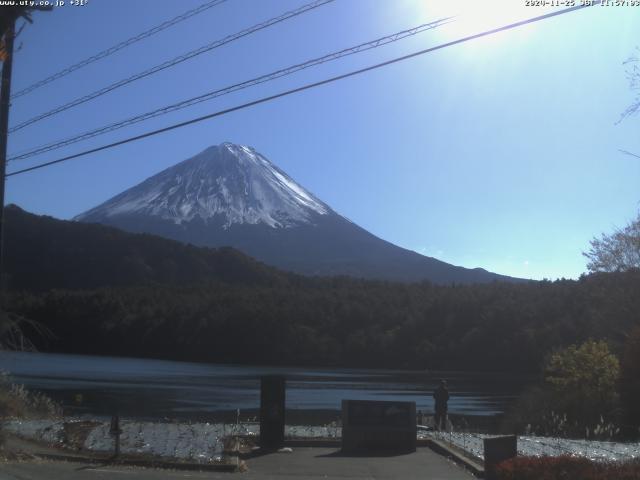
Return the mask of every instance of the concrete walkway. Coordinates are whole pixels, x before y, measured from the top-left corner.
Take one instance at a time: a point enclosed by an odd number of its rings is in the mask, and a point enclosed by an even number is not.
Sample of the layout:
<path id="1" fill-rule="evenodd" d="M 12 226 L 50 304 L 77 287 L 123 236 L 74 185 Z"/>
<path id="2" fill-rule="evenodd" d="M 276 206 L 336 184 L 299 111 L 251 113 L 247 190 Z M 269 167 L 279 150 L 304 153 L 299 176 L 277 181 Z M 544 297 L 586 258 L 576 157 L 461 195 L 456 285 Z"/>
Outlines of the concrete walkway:
<path id="1" fill-rule="evenodd" d="M 363 479 L 395 479 L 468 480 L 474 477 L 458 466 L 425 447 L 420 447 L 415 453 L 389 456 L 350 456 L 344 455 L 334 448 L 296 448 L 293 453 L 276 453 L 247 459 L 248 470 L 244 476 L 268 479 L 286 478 L 291 480 L 318 477 L 329 479 L 342 479 L 346 478 Z"/>
<path id="2" fill-rule="evenodd" d="M 0 464 L 0 480 L 76 480 L 93 479 L 98 480 L 111 478 L 145 480 L 176 479 L 188 478 L 197 479 L 225 479 L 230 480 L 234 478 L 283 479 L 291 480 L 321 477 L 328 480 L 349 478 L 358 479 L 415 479 L 446 480 L 470 480 L 474 477 L 461 468 L 425 447 L 420 447 L 416 453 L 401 455 L 380 457 L 348 456 L 342 455 L 336 448 L 297 448 L 291 453 L 274 453 L 250 457 L 245 460 L 248 470 L 243 473 L 201 472 L 185 472 L 181 471 L 59 462 L 37 461 L 19 463 L 15 462 Z"/>

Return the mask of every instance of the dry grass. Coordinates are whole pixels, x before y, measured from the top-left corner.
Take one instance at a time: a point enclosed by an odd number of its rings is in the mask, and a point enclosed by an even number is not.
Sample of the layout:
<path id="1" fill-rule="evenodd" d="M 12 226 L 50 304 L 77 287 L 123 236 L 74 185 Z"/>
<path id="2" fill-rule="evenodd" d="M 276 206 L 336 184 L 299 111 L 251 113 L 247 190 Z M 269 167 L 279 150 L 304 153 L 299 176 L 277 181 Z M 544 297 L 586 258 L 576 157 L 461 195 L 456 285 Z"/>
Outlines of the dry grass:
<path id="1" fill-rule="evenodd" d="M 62 416 L 62 407 L 44 394 L 28 390 L 22 385 L 13 384 L 6 373 L 0 371 L 0 458 L 5 458 L 8 453 L 4 451 L 4 446 L 6 439 L 2 423 L 4 419 L 11 418 L 23 418 L 27 419 L 42 418 L 58 418 Z"/>
<path id="2" fill-rule="evenodd" d="M 60 417 L 62 413 L 61 406 L 42 393 L 29 390 L 22 385 L 12 384 L 7 374 L 0 374 L 0 418 L 8 418 L 12 417 L 23 418 L 43 418 Z"/>

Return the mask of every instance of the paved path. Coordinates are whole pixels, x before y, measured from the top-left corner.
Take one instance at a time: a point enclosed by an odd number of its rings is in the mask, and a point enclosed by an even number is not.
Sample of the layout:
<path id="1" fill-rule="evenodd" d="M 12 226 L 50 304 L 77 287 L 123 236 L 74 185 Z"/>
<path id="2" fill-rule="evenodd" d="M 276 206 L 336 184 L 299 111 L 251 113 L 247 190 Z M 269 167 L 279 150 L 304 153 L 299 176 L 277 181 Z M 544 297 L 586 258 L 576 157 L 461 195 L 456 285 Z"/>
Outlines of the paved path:
<path id="1" fill-rule="evenodd" d="M 113 467 L 62 462 L 47 462 L 41 461 L 0 464 L 0 480 L 85 480 L 120 479 L 124 480 L 219 479 L 231 480 L 235 478 L 280 479 L 294 480 L 311 478 L 336 479 L 415 479 L 446 480 L 469 480 L 473 478 L 470 474 L 424 446 L 415 453 L 403 455 L 380 457 L 348 456 L 341 455 L 335 448 L 296 448 L 293 453 L 277 453 L 247 458 L 248 471 L 244 473 L 192 472 L 150 469 L 131 467 Z"/>
<path id="2" fill-rule="evenodd" d="M 298 448 L 292 453 L 273 454 L 247 459 L 249 470 L 243 476 L 270 479 L 284 478 L 292 480 L 319 477 L 326 479 L 395 479 L 468 480 L 475 478 L 461 468 L 425 447 L 420 447 L 415 453 L 391 456 L 343 456 L 336 448 Z"/>

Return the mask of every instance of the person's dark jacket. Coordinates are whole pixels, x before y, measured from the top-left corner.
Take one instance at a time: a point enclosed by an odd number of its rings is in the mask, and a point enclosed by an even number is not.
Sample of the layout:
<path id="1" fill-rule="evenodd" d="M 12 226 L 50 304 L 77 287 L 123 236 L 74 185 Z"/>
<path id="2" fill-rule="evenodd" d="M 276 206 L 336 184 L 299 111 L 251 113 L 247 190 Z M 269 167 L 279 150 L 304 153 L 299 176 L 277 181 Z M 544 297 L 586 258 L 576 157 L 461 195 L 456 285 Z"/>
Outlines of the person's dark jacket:
<path id="1" fill-rule="evenodd" d="M 435 400 L 435 408 L 436 412 L 447 412 L 447 403 L 449 399 L 449 394 L 448 390 L 446 386 L 441 385 L 433 392 L 433 397 Z"/>

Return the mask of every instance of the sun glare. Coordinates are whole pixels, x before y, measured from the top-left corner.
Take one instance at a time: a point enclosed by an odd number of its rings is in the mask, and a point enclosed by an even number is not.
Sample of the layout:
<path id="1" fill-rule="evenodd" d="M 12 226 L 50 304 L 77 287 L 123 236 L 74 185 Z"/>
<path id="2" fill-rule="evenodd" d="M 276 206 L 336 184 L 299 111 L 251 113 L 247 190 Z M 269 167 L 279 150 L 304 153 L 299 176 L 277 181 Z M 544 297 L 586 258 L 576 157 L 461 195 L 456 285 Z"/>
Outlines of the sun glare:
<path id="1" fill-rule="evenodd" d="M 439 31 L 446 31 L 449 39 L 464 37 L 512 23 L 517 21 L 547 13 L 554 9 L 547 7 L 526 7 L 524 1 L 510 0 L 414 0 L 413 9 L 418 17 L 426 21 L 446 17 L 453 17 L 453 21 Z M 519 32 L 529 30 L 532 26 L 520 28 Z M 498 34 L 495 38 L 499 38 Z"/>

